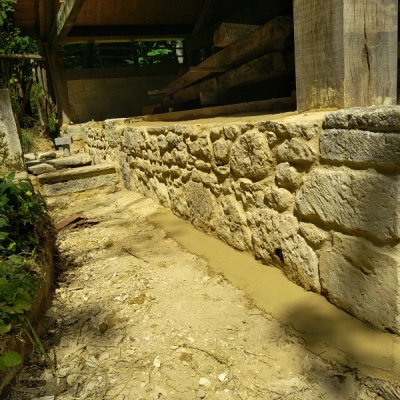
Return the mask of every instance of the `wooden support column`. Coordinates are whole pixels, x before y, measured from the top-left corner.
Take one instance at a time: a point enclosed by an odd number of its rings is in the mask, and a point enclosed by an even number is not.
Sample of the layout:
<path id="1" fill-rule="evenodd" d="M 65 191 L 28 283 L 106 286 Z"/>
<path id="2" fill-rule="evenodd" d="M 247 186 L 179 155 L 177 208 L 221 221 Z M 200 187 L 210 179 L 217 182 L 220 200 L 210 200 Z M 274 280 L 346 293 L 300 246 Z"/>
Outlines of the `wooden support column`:
<path id="1" fill-rule="evenodd" d="M 298 111 L 321 108 L 343 108 L 347 107 L 396 104 L 397 78 L 397 41 L 398 19 L 398 0 L 293 0 L 294 13 L 297 107 Z"/>
<path id="2" fill-rule="evenodd" d="M 75 111 L 69 100 L 67 82 L 64 71 L 63 63 L 61 54 L 57 51 L 51 50 L 46 46 L 47 57 L 51 77 L 56 99 L 57 110 L 58 116 L 58 125 L 62 127 L 62 124 L 68 124 L 77 120 Z"/>

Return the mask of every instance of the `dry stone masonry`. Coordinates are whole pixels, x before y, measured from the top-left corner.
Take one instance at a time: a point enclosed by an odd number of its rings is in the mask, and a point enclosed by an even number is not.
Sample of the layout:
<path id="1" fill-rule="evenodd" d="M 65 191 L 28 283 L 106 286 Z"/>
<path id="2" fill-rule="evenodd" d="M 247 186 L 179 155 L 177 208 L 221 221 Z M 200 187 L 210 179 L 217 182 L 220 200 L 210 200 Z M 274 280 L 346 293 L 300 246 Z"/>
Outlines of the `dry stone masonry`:
<path id="1" fill-rule="evenodd" d="M 321 294 L 337 306 L 381 329 L 400 333 L 400 196 L 399 165 L 400 153 L 400 107 L 373 107 L 343 110 L 326 115 L 293 116 L 274 121 L 221 124 L 176 124 L 161 126 L 143 126 L 128 120 L 110 120 L 100 123 L 94 122 L 67 128 L 65 134 L 82 138 L 84 145 L 96 164 L 114 163 L 120 173 L 126 187 L 153 198 L 182 218 L 189 220 L 197 227 L 218 237 L 238 250 L 251 252 L 257 259 L 280 268 L 287 277 L 305 288 Z"/>

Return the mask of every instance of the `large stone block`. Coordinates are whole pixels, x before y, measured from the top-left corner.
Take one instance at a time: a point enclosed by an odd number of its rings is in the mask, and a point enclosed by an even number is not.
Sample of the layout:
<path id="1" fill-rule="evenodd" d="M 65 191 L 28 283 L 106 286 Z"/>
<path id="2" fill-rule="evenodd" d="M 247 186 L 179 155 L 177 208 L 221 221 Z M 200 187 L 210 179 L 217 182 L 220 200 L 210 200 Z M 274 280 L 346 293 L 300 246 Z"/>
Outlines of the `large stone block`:
<path id="1" fill-rule="evenodd" d="M 317 158 L 316 154 L 317 152 L 310 145 L 310 144 L 296 138 L 289 141 L 285 140 L 280 146 L 279 144 L 277 152 L 278 154 L 278 158 L 282 161 L 286 161 L 297 164 L 304 165 L 309 165 L 315 162 Z"/>
<path id="2" fill-rule="evenodd" d="M 226 243 L 242 251 L 250 250 L 252 247 L 251 232 L 247 224 L 247 218 L 242 206 L 236 199 L 234 195 L 230 195 L 226 196 L 222 196 L 218 201 L 221 211 L 216 213 L 216 222 L 215 226 L 217 235 Z"/>
<path id="3" fill-rule="evenodd" d="M 254 251 L 256 257 L 260 258 L 267 263 L 273 263 L 279 267 L 291 280 L 309 290 L 320 292 L 319 274 L 318 267 L 318 259 L 316 253 L 309 247 L 304 238 L 299 235 L 299 224 L 296 218 L 288 213 L 280 214 L 274 210 L 264 209 L 259 209 L 247 216 L 252 230 Z"/>
<path id="4" fill-rule="evenodd" d="M 329 170 L 315 169 L 305 177 L 296 198 L 296 205 L 299 213 L 305 220 L 310 221 L 314 220 L 327 224 L 340 231 L 351 232 L 355 235 L 361 234 L 375 238 L 380 242 L 395 239 L 400 239 L 400 198 L 399 193 L 400 181 L 398 176 L 387 176 L 373 172 L 344 170 Z"/>
<path id="5" fill-rule="evenodd" d="M 328 129 L 323 132 L 320 139 L 320 148 L 321 156 L 324 160 L 359 166 L 367 168 L 372 167 L 395 167 L 400 165 L 400 133 L 382 133 L 358 130 L 332 129 Z"/>
<path id="6" fill-rule="evenodd" d="M 340 110 L 326 115 L 323 124 L 324 129 L 340 128 L 345 129 L 361 129 L 379 131 L 385 131 L 396 132 L 400 131 L 400 106 L 371 106 L 373 107 L 361 108 L 352 108 Z"/>
<path id="7" fill-rule="evenodd" d="M 366 321 L 381 329 L 387 329 L 399 333 L 400 329 L 399 298 L 400 286 L 399 282 L 400 262 L 400 248 L 376 247 L 367 240 L 360 238 L 334 233 L 332 247 L 322 249 L 320 256 L 321 289 L 331 302 L 362 320 Z"/>
<path id="8" fill-rule="evenodd" d="M 190 219 L 193 224 L 198 227 L 207 230 L 215 230 L 215 218 L 218 209 L 216 201 L 210 190 L 205 188 L 202 183 L 192 182 L 188 182 L 183 188 L 184 201 L 187 205 L 190 215 Z M 182 198 L 178 198 L 177 201 L 182 201 Z"/>
<path id="9" fill-rule="evenodd" d="M 261 180 L 267 176 L 270 172 L 273 164 L 273 156 L 269 148 L 268 143 L 264 135 L 258 131 L 249 131 L 240 136 L 232 146 L 230 164 L 231 168 L 237 176 L 244 177 L 255 180 Z"/>

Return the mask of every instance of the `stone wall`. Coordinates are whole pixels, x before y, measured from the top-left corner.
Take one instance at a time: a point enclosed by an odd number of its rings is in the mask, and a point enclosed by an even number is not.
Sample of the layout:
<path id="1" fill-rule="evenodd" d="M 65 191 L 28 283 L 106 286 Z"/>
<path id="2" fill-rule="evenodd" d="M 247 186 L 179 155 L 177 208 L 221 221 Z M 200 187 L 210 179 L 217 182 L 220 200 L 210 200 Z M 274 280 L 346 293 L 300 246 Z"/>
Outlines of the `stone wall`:
<path id="1" fill-rule="evenodd" d="M 14 171 L 21 171 L 26 170 L 22 156 L 22 151 L 19 136 L 12 109 L 10 97 L 8 89 L 0 89 L 0 174 L 5 174 Z"/>
<path id="2" fill-rule="evenodd" d="M 223 124 L 184 124 L 142 126 L 128 120 L 108 120 L 103 123 L 89 123 L 73 129 L 81 135 L 95 163 L 114 162 L 119 168 L 126 187 L 152 197 L 181 217 L 191 221 L 196 227 L 216 236 L 238 250 L 250 252 L 263 263 L 276 265 L 291 280 L 307 289 L 323 295 L 330 301 L 358 318 L 379 328 L 400 333 L 399 284 L 400 249 L 400 197 L 399 193 L 400 107 L 341 110 L 327 115 L 315 114 L 293 116 L 281 119 Z"/>

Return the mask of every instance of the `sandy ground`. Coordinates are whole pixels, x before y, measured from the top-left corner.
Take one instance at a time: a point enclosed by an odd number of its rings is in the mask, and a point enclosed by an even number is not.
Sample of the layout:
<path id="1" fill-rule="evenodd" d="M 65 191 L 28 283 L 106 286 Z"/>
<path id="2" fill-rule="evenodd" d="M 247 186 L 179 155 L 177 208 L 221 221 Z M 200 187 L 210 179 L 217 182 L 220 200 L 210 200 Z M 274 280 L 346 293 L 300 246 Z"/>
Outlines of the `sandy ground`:
<path id="1" fill-rule="evenodd" d="M 211 268 L 206 259 L 188 251 L 161 229 L 148 221 L 156 213 L 170 213 L 151 200 L 125 190 L 109 190 L 52 198 L 51 213 L 56 222 L 76 213 L 99 223 L 75 229 L 65 228 L 58 235 L 59 259 L 59 283 L 45 321 L 49 327 L 42 339 L 54 366 L 49 368 L 38 355 L 34 354 L 10 390 L 6 400 L 44 399 L 51 400 L 93 399 L 126 400 L 165 399 L 183 400 L 200 398 L 225 400 L 270 399 L 347 399 L 362 400 L 381 398 L 359 382 L 354 371 L 332 365 L 305 348 L 303 341 L 272 317 L 254 306 L 243 291 L 237 289 Z M 241 254 L 231 249 L 231 257 Z M 185 235 L 190 236 L 193 228 L 189 227 Z"/>

